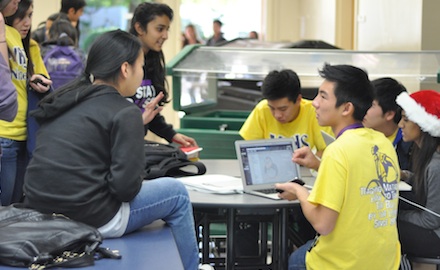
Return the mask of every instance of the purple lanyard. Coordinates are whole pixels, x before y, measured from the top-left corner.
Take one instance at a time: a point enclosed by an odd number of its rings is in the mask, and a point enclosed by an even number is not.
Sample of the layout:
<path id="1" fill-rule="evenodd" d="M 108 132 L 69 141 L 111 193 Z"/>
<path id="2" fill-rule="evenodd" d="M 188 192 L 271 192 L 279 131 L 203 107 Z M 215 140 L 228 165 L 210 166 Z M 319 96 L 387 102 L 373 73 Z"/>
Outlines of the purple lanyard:
<path id="1" fill-rule="evenodd" d="M 336 137 L 337 138 L 342 135 L 345 131 L 352 129 L 362 128 L 364 126 L 360 123 L 356 123 L 349 125 L 344 128 L 340 131 Z"/>

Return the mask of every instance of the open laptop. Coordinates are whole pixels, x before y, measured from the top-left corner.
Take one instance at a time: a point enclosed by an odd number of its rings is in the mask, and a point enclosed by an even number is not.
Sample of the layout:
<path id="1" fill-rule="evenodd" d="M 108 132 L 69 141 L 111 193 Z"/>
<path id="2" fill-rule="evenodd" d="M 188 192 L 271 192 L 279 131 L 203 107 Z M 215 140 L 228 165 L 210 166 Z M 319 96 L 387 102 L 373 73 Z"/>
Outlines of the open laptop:
<path id="1" fill-rule="evenodd" d="M 299 165 L 291 161 L 293 152 L 296 148 L 296 145 L 291 137 L 286 139 L 250 140 L 249 141 L 241 140 L 235 141 L 235 147 L 242 177 L 243 187 L 243 192 L 273 199 L 280 199 L 277 192 L 274 187 L 274 183 L 281 183 L 290 181 L 297 178 L 301 178 Z"/>

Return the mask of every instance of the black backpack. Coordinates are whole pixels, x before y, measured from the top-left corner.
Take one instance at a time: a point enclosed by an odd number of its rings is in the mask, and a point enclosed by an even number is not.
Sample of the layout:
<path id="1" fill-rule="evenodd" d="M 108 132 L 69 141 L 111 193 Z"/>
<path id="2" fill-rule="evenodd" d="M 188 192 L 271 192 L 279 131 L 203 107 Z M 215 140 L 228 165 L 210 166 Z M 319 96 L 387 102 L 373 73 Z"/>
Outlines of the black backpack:
<path id="1" fill-rule="evenodd" d="M 170 144 L 166 144 L 150 141 L 145 141 L 144 146 L 145 154 L 146 158 L 145 173 L 144 179 L 152 179 L 165 176 L 178 177 L 183 176 L 203 175 L 206 171 L 206 167 L 201 161 L 190 161 L 182 150 L 177 146 Z"/>

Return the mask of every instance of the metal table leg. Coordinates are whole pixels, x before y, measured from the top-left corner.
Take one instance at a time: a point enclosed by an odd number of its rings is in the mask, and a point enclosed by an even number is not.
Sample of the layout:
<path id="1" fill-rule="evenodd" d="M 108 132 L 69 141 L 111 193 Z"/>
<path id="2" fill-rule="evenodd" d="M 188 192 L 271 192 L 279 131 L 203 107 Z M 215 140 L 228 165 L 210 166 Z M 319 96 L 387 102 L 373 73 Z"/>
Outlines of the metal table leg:
<path id="1" fill-rule="evenodd" d="M 231 270 L 235 269 L 235 256 L 234 239 L 234 235 L 235 215 L 236 217 L 235 209 L 227 209 L 227 235 L 226 266 L 226 270 Z"/>

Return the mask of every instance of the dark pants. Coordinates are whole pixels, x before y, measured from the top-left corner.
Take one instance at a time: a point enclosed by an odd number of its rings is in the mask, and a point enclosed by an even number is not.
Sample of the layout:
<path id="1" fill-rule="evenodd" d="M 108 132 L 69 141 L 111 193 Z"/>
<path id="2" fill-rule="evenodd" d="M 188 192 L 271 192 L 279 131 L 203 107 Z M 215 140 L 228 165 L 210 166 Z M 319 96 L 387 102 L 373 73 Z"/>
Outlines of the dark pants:
<path id="1" fill-rule="evenodd" d="M 440 239 L 434 231 L 419 227 L 411 223 L 404 221 L 398 221 L 399 238 L 401 243 L 402 249 L 402 253 L 415 256 L 426 257 L 432 257 L 434 258 L 440 256 Z"/>

